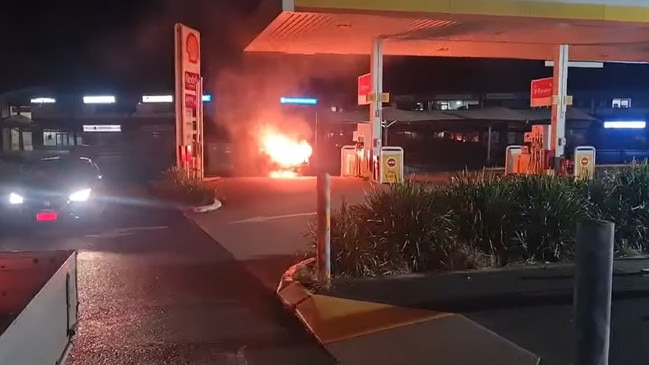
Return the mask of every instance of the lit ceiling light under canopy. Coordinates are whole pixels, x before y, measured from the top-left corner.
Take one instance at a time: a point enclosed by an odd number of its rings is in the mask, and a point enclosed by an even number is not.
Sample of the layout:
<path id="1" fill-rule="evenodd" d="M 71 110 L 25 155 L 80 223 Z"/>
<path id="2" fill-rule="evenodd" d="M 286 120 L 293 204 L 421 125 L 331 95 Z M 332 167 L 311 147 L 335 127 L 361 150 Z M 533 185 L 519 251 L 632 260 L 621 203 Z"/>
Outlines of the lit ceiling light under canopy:
<path id="1" fill-rule="evenodd" d="M 32 98 L 31 101 L 32 104 L 51 104 L 56 103 L 56 100 L 54 98 L 46 97 L 38 97 L 36 98 Z"/>
<path id="2" fill-rule="evenodd" d="M 604 128 L 611 129 L 644 129 L 646 126 L 646 121 L 605 121 L 604 124 Z"/>
<path id="3" fill-rule="evenodd" d="M 121 132 L 121 125 L 83 125 L 83 132 L 92 133 L 113 132 Z"/>
<path id="4" fill-rule="evenodd" d="M 173 96 L 171 95 L 146 95 L 142 96 L 142 102 L 145 103 L 172 103 L 173 101 Z"/>
<path id="5" fill-rule="evenodd" d="M 84 96 L 83 99 L 84 104 L 112 104 L 116 102 L 116 100 L 115 96 L 109 95 L 102 95 L 100 96 Z"/>

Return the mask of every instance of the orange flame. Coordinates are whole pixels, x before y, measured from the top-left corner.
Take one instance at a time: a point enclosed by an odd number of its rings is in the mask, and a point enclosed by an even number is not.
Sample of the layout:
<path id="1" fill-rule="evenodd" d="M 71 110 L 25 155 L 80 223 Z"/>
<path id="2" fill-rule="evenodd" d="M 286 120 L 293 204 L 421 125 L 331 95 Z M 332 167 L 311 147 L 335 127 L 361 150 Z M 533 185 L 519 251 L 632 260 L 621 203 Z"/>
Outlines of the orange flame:
<path id="1" fill-rule="evenodd" d="M 288 169 L 308 162 L 313 152 L 312 148 L 309 143 L 305 140 L 294 139 L 286 135 L 268 130 L 263 133 L 261 140 L 261 148 L 264 153 L 268 155 L 271 160 L 283 169 Z M 280 174 L 282 177 L 286 174 Z"/>
<path id="2" fill-rule="evenodd" d="M 294 178 L 298 177 L 298 173 L 294 171 L 286 170 L 278 170 L 274 171 L 271 171 L 269 175 L 271 178 L 280 179 Z"/>

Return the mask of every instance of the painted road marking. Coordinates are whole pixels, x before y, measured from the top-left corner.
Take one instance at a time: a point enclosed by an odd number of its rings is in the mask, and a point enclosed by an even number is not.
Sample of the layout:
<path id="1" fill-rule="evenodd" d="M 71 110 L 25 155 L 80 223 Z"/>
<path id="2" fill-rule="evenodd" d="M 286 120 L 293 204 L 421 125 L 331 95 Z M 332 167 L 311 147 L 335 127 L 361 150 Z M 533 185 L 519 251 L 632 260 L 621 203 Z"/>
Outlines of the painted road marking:
<path id="1" fill-rule="evenodd" d="M 259 216 L 236 221 L 229 222 L 230 224 L 253 223 L 261 223 L 266 222 L 272 220 L 286 219 L 293 218 L 309 216 L 313 216 L 316 215 L 316 212 L 309 212 L 307 213 L 302 213 L 283 215 L 274 216 L 266 217 Z"/>
<path id="2" fill-rule="evenodd" d="M 109 231 L 97 234 L 87 235 L 84 237 L 89 238 L 111 238 L 127 236 L 135 234 L 139 232 L 146 231 L 158 230 L 167 229 L 169 226 L 151 226 L 147 227 L 131 227 L 114 229 Z"/>

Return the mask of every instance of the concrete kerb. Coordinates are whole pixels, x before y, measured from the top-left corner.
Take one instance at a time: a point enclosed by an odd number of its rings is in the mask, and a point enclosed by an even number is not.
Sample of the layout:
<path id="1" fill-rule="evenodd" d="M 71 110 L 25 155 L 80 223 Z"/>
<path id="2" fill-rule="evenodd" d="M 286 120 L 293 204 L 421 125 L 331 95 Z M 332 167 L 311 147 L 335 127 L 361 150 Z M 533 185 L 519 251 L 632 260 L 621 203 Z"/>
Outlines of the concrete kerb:
<path id="1" fill-rule="evenodd" d="M 220 200 L 215 198 L 213 202 L 210 204 L 199 206 L 190 206 L 182 208 L 193 213 L 205 213 L 215 211 L 221 208 L 223 204 Z"/>
<path id="2" fill-rule="evenodd" d="M 315 262 L 315 258 L 311 258 L 302 261 L 288 268 L 281 278 L 276 291 L 276 294 L 284 306 L 290 311 L 294 311 L 297 305 L 313 295 L 310 291 L 305 288 L 302 284 L 294 279 L 295 274 L 301 269 L 307 267 Z M 303 324 L 308 327 L 308 324 Z"/>
<path id="3" fill-rule="evenodd" d="M 181 211 L 185 213 L 205 213 L 215 211 L 221 208 L 223 205 L 222 201 L 215 197 L 214 197 L 213 201 L 208 204 L 196 206 L 184 204 L 171 204 L 170 207 L 175 207 Z M 156 185 L 157 181 L 155 180 L 149 180 L 148 184 L 148 188 L 150 192 L 154 195 L 159 195 Z M 221 179 L 221 177 L 213 177 L 204 179 L 204 181 L 209 182 L 217 181 Z M 217 191 L 214 191 L 215 196 Z"/>
<path id="4" fill-rule="evenodd" d="M 494 364 L 511 363 L 535 365 L 540 363 L 539 357 L 461 315 L 360 301 L 322 295 L 313 293 L 296 280 L 295 276 L 300 270 L 313 263 L 315 259 L 309 259 L 292 266 L 284 273 L 277 287 L 276 294 L 283 306 L 300 321 L 308 332 L 341 364 L 351 365 L 368 363 L 383 364 L 391 364 L 395 362 L 387 359 L 397 356 L 391 348 L 375 349 L 388 337 L 414 336 L 420 338 L 422 326 L 426 327 L 429 334 L 454 330 L 458 336 L 451 336 L 457 340 L 446 341 L 432 346 L 424 346 L 416 341 L 412 342 L 408 352 L 412 358 L 408 363 L 415 364 L 430 363 L 431 356 L 437 358 L 439 364 Z M 487 346 L 483 344 L 489 344 L 489 361 L 485 361 L 483 357 L 467 356 L 466 346 Z M 369 342 L 373 343 L 377 341 L 374 352 L 359 350 L 356 345 Z M 401 354 L 404 348 L 400 347 L 397 351 Z M 460 338 L 470 338 L 469 343 Z"/>

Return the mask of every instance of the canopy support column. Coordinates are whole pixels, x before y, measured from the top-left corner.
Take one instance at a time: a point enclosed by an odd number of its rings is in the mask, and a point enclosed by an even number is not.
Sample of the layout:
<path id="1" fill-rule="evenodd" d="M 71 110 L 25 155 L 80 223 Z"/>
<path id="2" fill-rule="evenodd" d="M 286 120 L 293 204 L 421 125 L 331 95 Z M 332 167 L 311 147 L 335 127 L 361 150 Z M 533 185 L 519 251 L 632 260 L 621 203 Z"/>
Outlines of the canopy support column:
<path id="1" fill-rule="evenodd" d="M 382 144 L 382 104 L 383 82 L 383 39 L 379 38 L 375 38 L 372 43 L 371 62 L 372 93 L 373 97 L 370 104 L 370 118 L 372 134 L 372 141 L 366 141 L 372 144 L 370 145 L 372 159 L 371 164 L 372 175 L 374 181 L 379 181 L 380 177 L 380 156 Z"/>
<path id="2" fill-rule="evenodd" d="M 569 62 L 569 45 L 559 45 L 555 54 L 553 65 L 553 98 L 551 114 L 551 129 L 552 143 L 551 145 L 554 150 L 554 158 L 555 156 L 554 166 L 555 172 L 560 172 L 561 166 L 561 161 L 564 157 L 566 139 L 565 138 L 565 130 L 567 103 L 567 85 Z"/>

